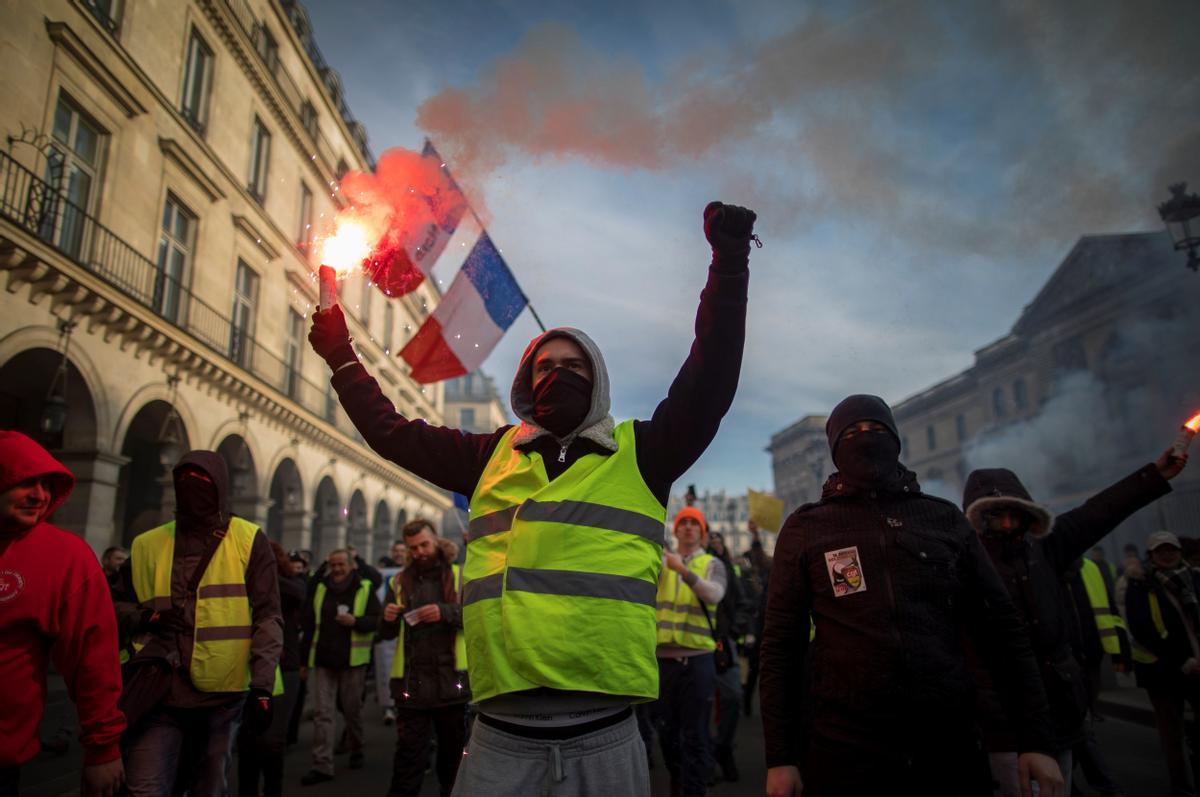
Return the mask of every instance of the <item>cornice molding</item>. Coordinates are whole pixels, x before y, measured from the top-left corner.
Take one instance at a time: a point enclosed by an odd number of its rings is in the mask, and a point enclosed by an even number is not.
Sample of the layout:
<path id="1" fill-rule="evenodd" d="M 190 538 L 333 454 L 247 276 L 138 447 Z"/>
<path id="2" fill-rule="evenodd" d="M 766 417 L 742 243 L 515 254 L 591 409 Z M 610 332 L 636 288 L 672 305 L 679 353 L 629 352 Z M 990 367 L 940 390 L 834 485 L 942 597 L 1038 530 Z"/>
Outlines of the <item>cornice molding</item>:
<path id="1" fill-rule="evenodd" d="M 130 118 L 146 113 L 147 109 L 129 88 L 107 68 L 103 62 L 65 22 L 58 22 L 45 18 L 47 34 L 56 47 L 71 57 L 77 65 L 83 68 L 122 110 Z"/>
<path id="2" fill-rule="evenodd" d="M 264 253 L 270 261 L 279 259 L 280 254 L 253 225 L 247 217 L 239 214 L 233 214 L 232 218 L 235 229 L 242 233 Z"/>
<path id="3" fill-rule="evenodd" d="M 210 178 L 179 142 L 174 139 L 159 136 L 158 141 L 160 150 L 167 159 L 175 163 L 196 185 L 202 189 L 212 202 L 226 198 L 217 183 Z"/>

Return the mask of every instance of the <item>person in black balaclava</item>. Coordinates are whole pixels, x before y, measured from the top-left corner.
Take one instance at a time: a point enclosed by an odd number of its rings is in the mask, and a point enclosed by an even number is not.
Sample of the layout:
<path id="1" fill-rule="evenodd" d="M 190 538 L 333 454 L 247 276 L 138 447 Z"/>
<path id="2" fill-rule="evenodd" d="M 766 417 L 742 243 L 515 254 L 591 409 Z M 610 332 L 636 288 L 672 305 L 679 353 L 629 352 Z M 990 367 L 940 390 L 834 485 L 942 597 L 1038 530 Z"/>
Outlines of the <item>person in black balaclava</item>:
<path id="1" fill-rule="evenodd" d="M 713 439 L 736 391 L 744 343 L 749 251 L 756 214 L 742 207 L 712 203 L 704 209 L 703 228 L 713 254 L 695 323 L 696 337 L 686 360 L 650 419 L 616 423 L 610 414 L 609 377 L 599 346 L 579 329 L 557 327 L 530 341 L 513 381 L 510 402 L 520 424 L 477 435 L 402 417 L 359 361 L 340 308 L 314 313 L 310 342 L 333 370 L 332 383 L 348 416 L 374 451 L 435 485 L 473 498 L 461 592 L 471 686 L 480 711 L 457 780 L 458 792 L 503 797 L 543 790 L 551 781 L 559 797 L 598 793 L 649 795 L 645 752 L 630 705 L 658 697 L 655 597 L 662 562 L 666 507 L 672 483 L 691 467 Z M 532 606 L 553 604 L 553 622 Z M 615 286 L 598 277 L 595 290 L 610 291 Z M 505 297 L 501 291 L 488 297 L 489 306 Z"/>
<path id="2" fill-rule="evenodd" d="M 198 797 L 224 794 L 233 734 L 240 723 L 258 731 L 270 725 L 277 666 L 284 645 L 276 556 L 265 534 L 258 527 L 231 514 L 229 470 L 223 458 L 212 450 L 187 453 L 173 469 L 176 506 L 175 520 L 137 536 L 114 593 L 118 616 L 136 614 L 148 641 L 129 664 L 135 684 L 142 662 L 164 658 L 175 665 L 170 686 L 159 702 L 131 723 L 122 744 L 129 792 L 134 797 L 186 791 Z M 232 639 L 249 639 L 248 649 L 227 642 Z M 199 578 L 194 577 L 203 560 L 209 560 Z M 213 601 L 206 612 L 196 612 L 205 601 Z M 188 590 L 193 580 L 198 584 L 195 592 Z"/>
<path id="3" fill-rule="evenodd" d="M 795 510 L 780 532 L 774 554 L 760 658 L 763 719 L 768 770 L 767 795 L 791 797 L 803 790 L 805 797 L 848 794 L 919 793 L 929 795 L 991 795 L 987 763 L 976 735 L 970 701 L 973 683 L 962 642 L 964 634 L 979 641 L 982 656 L 1020 722 L 1022 776 L 1039 782 L 1043 796 L 1059 795 L 1064 781 L 1053 758 L 1047 702 L 1027 637 L 1011 601 L 966 518 L 953 504 L 921 493 L 914 474 L 899 462 L 901 443 L 890 408 L 878 396 L 856 395 L 843 400 L 832 412 L 825 428 L 837 471 L 826 481 L 821 500 Z M 804 676 L 811 621 L 815 626 L 810 679 Z M 811 709 L 806 711 L 806 685 L 811 682 Z"/>

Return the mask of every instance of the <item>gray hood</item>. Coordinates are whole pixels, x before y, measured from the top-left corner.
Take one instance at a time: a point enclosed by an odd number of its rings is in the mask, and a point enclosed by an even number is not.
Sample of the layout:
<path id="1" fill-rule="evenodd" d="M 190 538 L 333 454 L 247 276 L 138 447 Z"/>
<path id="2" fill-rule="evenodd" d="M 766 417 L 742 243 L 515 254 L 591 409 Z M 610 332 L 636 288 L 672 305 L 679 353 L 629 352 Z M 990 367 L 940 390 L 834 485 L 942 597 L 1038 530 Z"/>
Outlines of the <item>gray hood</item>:
<path id="1" fill-rule="evenodd" d="M 583 422 L 562 441 L 568 443 L 577 437 L 585 438 L 611 451 L 615 451 L 617 446 L 614 436 L 614 422 L 610 414 L 609 378 L 603 356 L 594 341 L 579 329 L 558 326 L 534 338 L 526 348 L 513 381 L 510 400 L 515 416 L 521 420 L 521 424 L 511 443 L 516 448 L 543 436 L 552 436 L 550 432 L 533 422 L 533 404 L 532 373 L 534 354 L 542 343 L 553 338 L 567 338 L 579 345 L 591 362 L 593 376 L 590 410 Z"/>

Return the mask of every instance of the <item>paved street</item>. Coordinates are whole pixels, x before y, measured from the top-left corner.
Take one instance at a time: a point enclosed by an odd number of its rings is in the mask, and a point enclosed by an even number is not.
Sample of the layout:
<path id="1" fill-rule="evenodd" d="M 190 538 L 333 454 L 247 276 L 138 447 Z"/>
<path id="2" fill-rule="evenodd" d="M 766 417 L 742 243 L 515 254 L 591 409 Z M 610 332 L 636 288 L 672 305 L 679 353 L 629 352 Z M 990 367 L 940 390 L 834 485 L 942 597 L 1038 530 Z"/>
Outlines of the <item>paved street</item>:
<path id="1" fill-rule="evenodd" d="M 297 781 L 310 765 L 311 722 L 303 724 L 300 743 L 289 749 L 286 761 L 285 793 L 321 797 L 352 794 L 356 797 L 383 797 L 388 786 L 394 742 L 394 730 L 383 725 L 381 710 L 373 702 L 366 708 L 366 768 L 356 771 L 345 770 L 346 756 L 340 756 L 335 760 L 340 769 L 335 781 L 305 789 Z M 1169 793 L 1156 734 L 1145 722 L 1146 716 L 1143 711 L 1127 713 L 1141 722 L 1110 718 L 1098 724 L 1097 731 L 1101 746 L 1118 781 L 1130 797 L 1150 797 Z M 67 751 L 59 756 L 44 752 L 23 774 L 23 797 L 48 797 L 75 794 L 81 755 L 73 734 L 74 718 L 61 687 L 51 690 L 51 702 L 43 728 L 43 738 L 49 738 L 62 728 L 68 730 L 70 741 Z M 762 730 L 757 714 L 749 720 L 743 719 L 739 729 L 739 744 L 735 754 L 742 778 L 738 784 L 719 784 L 710 790 L 711 797 L 757 797 L 763 793 L 765 771 L 762 762 Z M 651 772 L 654 797 L 668 797 L 668 780 L 659 752 L 655 750 L 656 768 Z M 435 797 L 438 791 L 432 772 L 425 782 L 421 797 Z M 1131 702 L 1142 694 L 1125 689 Z M 1085 796 L 1095 794 L 1084 786 L 1079 792 Z M 231 793 L 236 795 L 236 784 L 231 784 Z"/>

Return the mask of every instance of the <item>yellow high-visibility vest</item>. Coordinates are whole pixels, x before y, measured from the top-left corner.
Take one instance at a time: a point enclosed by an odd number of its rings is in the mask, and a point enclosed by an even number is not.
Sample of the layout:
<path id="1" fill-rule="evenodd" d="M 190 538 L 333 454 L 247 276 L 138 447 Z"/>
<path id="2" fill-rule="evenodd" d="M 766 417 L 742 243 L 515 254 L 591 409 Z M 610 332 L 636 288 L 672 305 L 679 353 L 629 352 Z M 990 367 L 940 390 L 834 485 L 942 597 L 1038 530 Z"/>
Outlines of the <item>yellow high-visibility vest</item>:
<path id="1" fill-rule="evenodd" d="M 351 630 L 351 638 L 349 666 L 365 665 L 370 662 L 373 633 Z M 314 619 L 314 632 L 308 659 L 308 667 L 316 666 L 315 659 L 322 618 L 321 613 L 324 600 L 328 590 L 323 580 L 317 584 L 313 599 Z M 368 579 L 361 579 L 356 591 L 351 613 L 356 617 L 361 617 L 365 614 L 372 585 Z"/>
<path id="2" fill-rule="evenodd" d="M 194 688 L 204 692 L 235 692 L 248 690 L 250 683 L 249 660 L 253 626 L 245 580 L 245 576 L 255 535 L 260 531 L 257 526 L 241 518 L 233 517 L 197 586 L 195 605 L 194 645 L 189 674 Z M 171 608 L 171 577 L 176 527 L 173 521 L 137 536 L 131 547 L 131 573 L 138 600 L 144 606 L 160 612 Z"/>
<path id="3" fill-rule="evenodd" d="M 405 669 L 404 642 L 407 624 L 401 617 L 400 622 L 400 629 L 396 642 L 396 647 L 390 675 L 391 678 L 403 678 Z M 454 645 L 455 669 L 460 671 L 467 670 L 467 658 L 465 641 L 462 629 L 458 629 L 455 634 Z M 392 590 L 403 608 L 400 576 L 400 572 L 392 576 Z M 461 571 L 457 564 L 451 564 L 453 578 L 461 600 L 461 590 L 462 586 Z"/>
<path id="4" fill-rule="evenodd" d="M 478 702 L 502 694 L 542 687 L 654 699 L 658 693 L 655 622 L 657 582 L 661 570 L 666 510 L 644 482 L 638 468 L 632 421 L 625 421 L 614 429 L 617 451 L 608 455 L 593 453 L 582 456 L 553 481 L 549 479 L 540 453 L 515 450 L 510 444 L 519 426 L 502 435 L 472 495 L 463 580 L 464 626 L 469 674 L 474 697 Z"/>
<path id="5" fill-rule="evenodd" d="M 1154 627 L 1161 639 L 1166 639 L 1169 635 L 1162 615 L 1160 604 L 1157 596 L 1149 586 L 1147 586 L 1149 608 L 1151 617 Z M 1147 649 L 1138 644 L 1136 640 L 1130 635 L 1133 659 L 1136 663 L 1151 664 L 1158 661 L 1157 657 Z"/>
<path id="6" fill-rule="evenodd" d="M 1109 603 L 1107 591 L 1103 576 L 1098 566 L 1091 559 L 1084 558 L 1080 575 L 1085 587 L 1103 649 L 1107 653 L 1114 655 L 1120 654 L 1120 645 L 1118 629 L 1125 629 L 1125 624 L 1120 615 L 1114 612 Z"/>
<path id="7" fill-rule="evenodd" d="M 715 650 L 716 643 L 705 616 L 701 601 L 692 588 L 687 585 L 680 574 L 668 568 L 663 568 L 659 581 L 656 599 L 657 605 L 657 643 L 701 650 Z M 701 579 L 706 577 L 708 565 L 715 558 L 708 554 L 698 554 L 688 562 L 688 570 Z M 716 605 L 704 603 L 707 608 L 709 620 L 715 618 Z"/>

